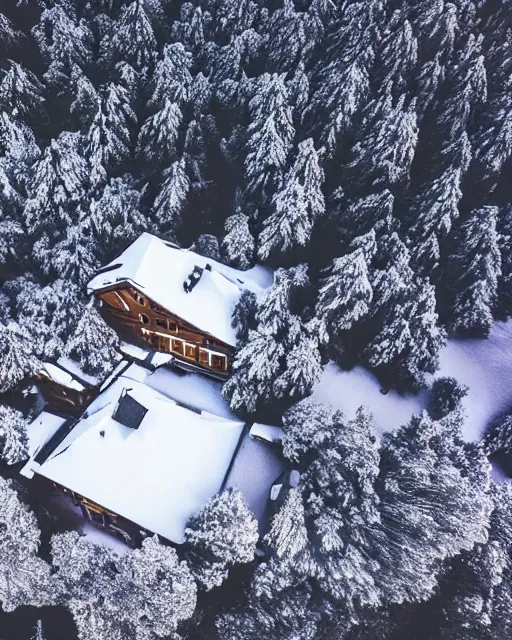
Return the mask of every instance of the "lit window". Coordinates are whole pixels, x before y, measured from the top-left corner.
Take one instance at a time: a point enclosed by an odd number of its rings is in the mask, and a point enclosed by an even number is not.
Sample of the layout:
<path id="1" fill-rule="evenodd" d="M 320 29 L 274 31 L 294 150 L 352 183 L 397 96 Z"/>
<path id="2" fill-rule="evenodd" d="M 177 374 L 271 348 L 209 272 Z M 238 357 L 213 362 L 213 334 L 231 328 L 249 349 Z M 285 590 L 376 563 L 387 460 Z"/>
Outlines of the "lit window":
<path id="1" fill-rule="evenodd" d="M 172 340 L 172 351 L 177 354 L 179 355 L 183 355 L 183 342 L 180 340 Z"/>
<path id="2" fill-rule="evenodd" d="M 211 366 L 215 369 L 221 371 L 226 371 L 227 369 L 227 360 L 226 356 L 222 355 L 212 355 Z"/>
<path id="3" fill-rule="evenodd" d="M 209 366 L 209 353 L 206 349 L 200 348 L 199 351 L 199 360 L 201 364 Z"/>
<path id="4" fill-rule="evenodd" d="M 187 358 L 191 358 L 195 359 L 196 348 L 195 345 L 186 343 L 185 346 L 185 355 Z"/>

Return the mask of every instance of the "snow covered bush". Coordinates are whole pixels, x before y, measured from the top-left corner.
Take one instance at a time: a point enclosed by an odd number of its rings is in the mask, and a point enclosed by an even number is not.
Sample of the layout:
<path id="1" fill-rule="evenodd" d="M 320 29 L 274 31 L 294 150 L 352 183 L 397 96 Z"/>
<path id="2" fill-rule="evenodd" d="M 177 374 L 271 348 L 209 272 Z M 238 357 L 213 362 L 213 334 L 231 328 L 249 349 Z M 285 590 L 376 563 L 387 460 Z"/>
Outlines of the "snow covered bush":
<path id="1" fill-rule="evenodd" d="M 204 589 L 209 590 L 221 584 L 227 578 L 229 569 L 236 564 L 253 561 L 258 537 L 258 523 L 247 507 L 241 492 L 234 489 L 228 489 L 210 499 L 203 509 L 189 519 L 185 532 L 185 556 L 195 578 Z"/>
<path id="2" fill-rule="evenodd" d="M 468 387 L 459 383 L 453 377 L 442 377 L 435 380 L 431 389 L 428 405 L 428 410 L 433 419 L 438 419 L 442 418 L 459 406 L 461 401 L 468 393 Z"/>

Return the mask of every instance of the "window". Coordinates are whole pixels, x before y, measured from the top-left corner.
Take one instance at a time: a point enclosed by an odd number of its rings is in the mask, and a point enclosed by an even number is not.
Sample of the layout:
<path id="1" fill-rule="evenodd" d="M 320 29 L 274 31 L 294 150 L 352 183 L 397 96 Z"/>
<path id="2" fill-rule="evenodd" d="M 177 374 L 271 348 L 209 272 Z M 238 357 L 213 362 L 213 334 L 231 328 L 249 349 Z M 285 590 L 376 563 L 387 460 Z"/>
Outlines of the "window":
<path id="1" fill-rule="evenodd" d="M 196 348 L 194 344 L 185 343 L 185 357 L 193 359 L 195 359 L 196 352 Z"/>
<path id="2" fill-rule="evenodd" d="M 184 353 L 183 346 L 184 348 L 184 343 L 180 340 L 173 339 L 172 342 L 172 351 L 177 354 L 179 355 L 183 355 Z"/>
<path id="3" fill-rule="evenodd" d="M 171 321 L 168 321 L 168 326 L 170 331 L 172 331 L 176 333 L 178 333 L 178 328 L 176 323 Z"/>
<path id="4" fill-rule="evenodd" d="M 139 320 L 144 324 L 149 324 L 149 317 L 145 314 L 139 314 Z"/>
<path id="5" fill-rule="evenodd" d="M 213 368 L 219 371 L 227 371 L 227 359 L 225 355 L 212 354 L 211 363 L 212 368 Z"/>
<path id="6" fill-rule="evenodd" d="M 167 321 L 166 319 L 158 318 L 156 320 L 156 325 L 163 328 L 167 328 Z"/>
<path id="7" fill-rule="evenodd" d="M 204 365 L 209 366 L 209 355 L 210 355 L 208 350 L 201 348 L 199 348 L 199 360 L 200 364 Z"/>

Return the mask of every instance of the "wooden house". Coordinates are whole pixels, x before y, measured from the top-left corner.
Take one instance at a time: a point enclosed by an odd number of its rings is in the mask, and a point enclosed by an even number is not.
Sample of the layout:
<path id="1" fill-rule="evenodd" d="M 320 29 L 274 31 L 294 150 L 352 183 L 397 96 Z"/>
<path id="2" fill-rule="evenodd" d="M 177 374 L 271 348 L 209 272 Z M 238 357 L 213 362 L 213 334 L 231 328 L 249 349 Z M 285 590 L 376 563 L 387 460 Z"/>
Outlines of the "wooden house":
<path id="1" fill-rule="evenodd" d="M 83 411 L 84 407 L 91 402 L 98 392 L 98 387 L 83 379 L 78 379 L 77 374 L 72 374 L 61 365 L 45 362 L 35 377 L 35 383 L 42 395 L 45 403 L 55 411 L 60 411 L 64 413 L 79 414 Z"/>
<path id="2" fill-rule="evenodd" d="M 195 409 L 173 399 L 145 383 L 149 371 L 138 365 L 124 362 L 117 373 L 103 383 L 96 398 L 88 405 L 80 416 L 58 415 L 44 410 L 29 427 L 29 434 L 39 435 L 39 443 L 31 442 L 31 456 L 20 473 L 38 484 L 55 488 L 79 505 L 86 519 L 131 543 L 137 544 L 147 535 L 156 534 L 177 545 L 183 541 L 185 526 L 190 516 L 202 508 L 209 498 L 224 488 L 233 460 L 248 429 L 244 422 L 217 416 L 207 411 Z"/>
<path id="3" fill-rule="evenodd" d="M 221 379 L 228 377 L 236 340 L 231 321 L 233 310 L 243 290 L 261 291 L 260 287 L 243 273 L 148 234 L 144 233 L 111 263 L 98 271 L 88 285 L 88 292 L 96 297 L 102 316 L 121 336 L 128 340 L 160 352 L 172 354 L 179 365 L 186 369 L 202 371 Z"/>

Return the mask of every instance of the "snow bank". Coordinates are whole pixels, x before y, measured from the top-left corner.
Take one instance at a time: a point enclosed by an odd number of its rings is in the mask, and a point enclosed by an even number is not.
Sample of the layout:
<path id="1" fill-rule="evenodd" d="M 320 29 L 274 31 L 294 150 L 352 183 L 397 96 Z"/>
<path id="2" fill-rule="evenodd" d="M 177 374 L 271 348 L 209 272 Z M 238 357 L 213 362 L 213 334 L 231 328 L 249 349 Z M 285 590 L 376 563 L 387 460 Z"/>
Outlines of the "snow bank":
<path id="1" fill-rule="evenodd" d="M 469 387 L 469 392 L 463 403 L 467 413 L 463 436 L 468 441 L 479 440 L 488 425 L 494 418 L 512 407 L 512 320 L 505 323 L 499 322 L 494 324 L 488 339 L 451 340 L 441 353 L 440 358 L 441 367 L 434 377 L 452 376 Z M 424 391 L 417 395 L 401 395 L 394 391 L 384 395 L 380 393 L 380 385 L 373 374 L 361 367 L 356 367 L 350 371 L 342 371 L 332 362 L 325 368 L 320 382 L 314 390 L 313 396 L 316 400 L 342 409 L 351 418 L 359 406 L 366 405 L 372 411 L 377 429 L 381 432 L 390 431 L 407 422 L 413 414 L 425 409 L 428 393 Z"/>

